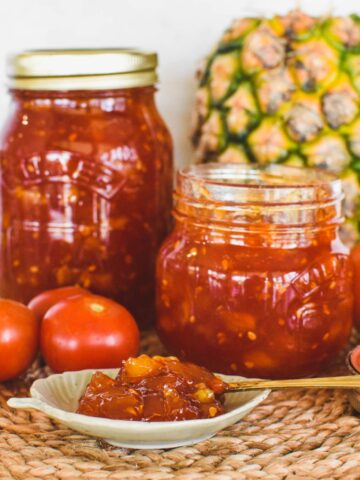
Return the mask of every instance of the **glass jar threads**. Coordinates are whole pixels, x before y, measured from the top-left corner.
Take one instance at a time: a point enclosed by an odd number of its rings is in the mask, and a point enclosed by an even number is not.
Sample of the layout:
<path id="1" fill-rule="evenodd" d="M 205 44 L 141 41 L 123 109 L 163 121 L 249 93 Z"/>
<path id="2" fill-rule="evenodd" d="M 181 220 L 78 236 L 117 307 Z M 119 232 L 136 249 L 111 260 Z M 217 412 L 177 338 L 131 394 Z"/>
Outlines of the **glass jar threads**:
<path id="1" fill-rule="evenodd" d="M 14 56 L 9 63 L 11 110 L 1 138 L 1 178 L 2 232 L 0 254 L 0 295 L 24 302 L 43 290 L 77 283 L 93 292 L 114 298 L 128 307 L 142 325 L 150 322 L 154 314 L 155 258 L 159 245 L 168 229 L 171 205 L 172 173 L 172 143 L 170 135 L 156 108 L 154 100 L 157 58 L 156 54 L 124 49 L 31 51 Z"/>
<path id="2" fill-rule="evenodd" d="M 178 173 L 175 195 L 175 228 L 163 244 L 158 258 L 157 277 L 158 330 L 164 343 L 171 353 L 206 366 L 213 371 L 256 377 L 280 378 L 304 376 L 316 373 L 343 347 L 349 336 L 352 323 L 352 271 L 346 249 L 338 238 L 338 227 L 341 220 L 341 182 L 329 173 L 275 165 L 259 166 L 220 164 L 204 164 L 190 167 Z"/>

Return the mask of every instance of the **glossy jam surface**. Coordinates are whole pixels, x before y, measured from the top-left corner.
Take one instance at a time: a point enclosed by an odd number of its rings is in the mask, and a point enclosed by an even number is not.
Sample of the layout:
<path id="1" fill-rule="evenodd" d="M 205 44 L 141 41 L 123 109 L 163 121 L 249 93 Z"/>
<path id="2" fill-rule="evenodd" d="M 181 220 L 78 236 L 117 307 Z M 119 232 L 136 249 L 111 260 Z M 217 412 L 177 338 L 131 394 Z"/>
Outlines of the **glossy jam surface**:
<path id="1" fill-rule="evenodd" d="M 158 256 L 157 277 L 158 331 L 169 352 L 184 360 L 191 361 L 217 372 L 243 375 L 248 377 L 283 378 L 307 376 L 320 372 L 346 343 L 352 327 L 352 268 L 346 248 L 340 242 L 337 235 L 338 225 L 341 220 L 340 207 L 341 196 L 337 180 L 327 183 L 321 179 L 321 172 L 307 173 L 300 169 L 290 170 L 278 166 L 270 173 L 261 169 L 241 171 L 243 167 L 217 166 L 191 166 L 195 172 L 179 174 L 175 200 L 176 227 L 164 243 Z M 198 172 L 203 173 L 206 182 L 198 181 Z M 283 186 L 288 174 L 293 184 Z M 294 178 L 302 183 L 298 188 L 294 183 Z"/>
<path id="2" fill-rule="evenodd" d="M 74 284 L 78 284 L 93 292 L 116 299 L 130 309 L 140 323 L 148 323 L 153 315 L 154 279 L 155 258 L 158 247 L 168 228 L 171 203 L 172 173 L 172 145 L 170 135 L 156 109 L 154 101 L 154 87 L 121 90 L 77 92 L 46 92 L 12 91 L 12 110 L 1 139 L 1 178 L 2 232 L 0 254 L 0 295 L 26 303 L 42 290 Z"/>
<path id="3" fill-rule="evenodd" d="M 202 418 L 210 418 L 221 414 L 223 410 L 221 395 L 226 390 L 226 384 L 207 370 L 194 364 L 184 363 L 173 357 L 150 357 L 145 354 L 139 357 L 130 359 L 123 363 L 115 380 L 100 372 L 94 374 L 84 394 L 80 400 L 77 413 L 93 416 L 127 420 L 154 421 L 173 421 Z"/>

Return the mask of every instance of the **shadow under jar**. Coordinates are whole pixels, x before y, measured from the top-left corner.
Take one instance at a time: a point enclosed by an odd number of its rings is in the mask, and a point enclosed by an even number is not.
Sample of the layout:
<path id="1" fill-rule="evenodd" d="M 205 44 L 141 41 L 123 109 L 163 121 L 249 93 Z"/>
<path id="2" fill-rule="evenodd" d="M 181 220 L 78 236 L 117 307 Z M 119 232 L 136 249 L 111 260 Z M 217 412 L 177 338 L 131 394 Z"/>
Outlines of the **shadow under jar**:
<path id="1" fill-rule="evenodd" d="M 266 378 L 285 378 L 306 376 L 318 373 L 347 342 L 352 327 L 352 271 L 347 250 L 338 238 L 338 226 L 342 219 L 341 212 L 342 189 L 340 180 L 323 171 L 273 165 L 263 167 L 223 164 L 195 165 L 178 173 L 175 195 L 175 228 L 163 244 L 158 257 L 157 272 L 157 284 L 158 330 L 162 340 L 171 353 L 200 364 L 216 372 Z"/>
<path id="2" fill-rule="evenodd" d="M 43 290 L 74 284 L 79 284 L 95 293 L 113 298 L 127 306 L 142 326 L 150 322 L 154 315 L 156 253 L 169 228 L 172 184 L 172 143 L 170 135 L 156 108 L 154 101 L 157 59 L 155 54 L 133 50 L 108 49 L 96 50 L 32 51 L 15 56 L 10 62 L 11 110 L 1 138 L 1 205 L 2 231 L 0 255 L 0 295 L 25 302 Z"/>

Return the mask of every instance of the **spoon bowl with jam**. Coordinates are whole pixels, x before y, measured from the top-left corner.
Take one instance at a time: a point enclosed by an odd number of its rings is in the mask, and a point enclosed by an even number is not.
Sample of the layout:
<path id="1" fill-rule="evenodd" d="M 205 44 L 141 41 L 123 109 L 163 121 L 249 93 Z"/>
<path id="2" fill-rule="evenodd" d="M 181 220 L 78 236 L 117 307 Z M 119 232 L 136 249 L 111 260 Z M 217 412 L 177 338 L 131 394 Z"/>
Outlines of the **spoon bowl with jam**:
<path id="1" fill-rule="evenodd" d="M 152 357 L 142 355 L 136 358 L 131 358 L 122 364 L 121 369 L 108 369 L 99 371 L 87 370 L 52 375 L 44 379 L 36 380 L 30 390 L 31 398 L 11 398 L 7 403 L 14 408 L 34 408 L 63 423 L 74 430 L 100 438 L 115 446 L 140 449 L 170 448 L 198 443 L 211 437 L 223 429 L 237 422 L 266 398 L 271 391 L 267 389 L 226 393 L 229 382 L 238 382 L 242 378 L 235 376 L 215 375 L 204 368 L 189 363 L 181 362 L 175 357 Z"/>
<path id="2" fill-rule="evenodd" d="M 136 358 L 131 358 L 124 362 L 120 368 L 97 371 L 88 370 L 52 375 L 47 378 L 36 380 L 30 390 L 31 398 L 12 398 L 7 403 L 13 408 L 35 408 L 60 421 L 77 431 L 103 439 L 113 445 L 130 448 L 170 448 L 193 444 L 211 437 L 221 430 L 237 422 L 267 397 L 271 389 L 296 388 L 349 388 L 360 387 L 360 376 L 312 378 L 284 380 L 262 380 L 214 374 L 204 368 L 194 364 L 180 361 L 175 357 L 166 357 L 142 355 Z"/>

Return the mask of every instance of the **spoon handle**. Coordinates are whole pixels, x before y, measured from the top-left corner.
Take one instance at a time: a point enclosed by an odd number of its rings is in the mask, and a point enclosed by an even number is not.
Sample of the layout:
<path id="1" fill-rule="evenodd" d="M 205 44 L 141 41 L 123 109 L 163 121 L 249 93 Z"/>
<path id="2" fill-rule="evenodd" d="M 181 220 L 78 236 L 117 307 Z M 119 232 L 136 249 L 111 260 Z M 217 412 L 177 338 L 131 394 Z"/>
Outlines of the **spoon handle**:
<path id="1" fill-rule="evenodd" d="M 360 376 L 349 376 L 309 378 L 296 379 L 276 380 L 246 380 L 238 382 L 229 382 L 227 392 L 233 392 L 245 390 L 252 390 L 269 388 L 273 390 L 277 389 L 300 388 L 338 388 L 345 389 L 360 388 Z"/>

